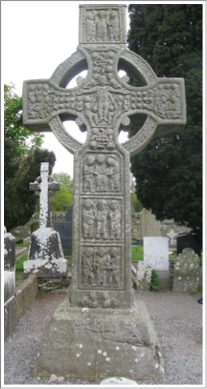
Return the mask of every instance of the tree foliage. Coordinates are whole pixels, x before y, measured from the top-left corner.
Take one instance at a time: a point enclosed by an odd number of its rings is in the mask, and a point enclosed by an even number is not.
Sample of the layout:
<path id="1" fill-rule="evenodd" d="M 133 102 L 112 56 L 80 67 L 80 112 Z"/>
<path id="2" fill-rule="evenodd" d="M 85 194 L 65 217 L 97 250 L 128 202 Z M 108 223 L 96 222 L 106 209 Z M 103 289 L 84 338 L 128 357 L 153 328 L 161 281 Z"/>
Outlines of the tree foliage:
<path id="1" fill-rule="evenodd" d="M 128 36 L 129 49 L 133 50 L 147 61 L 159 77 L 184 77 L 186 88 L 187 112 L 187 125 L 180 133 L 154 137 L 144 151 L 132 158 L 132 172 L 136 179 L 137 195 L 144 207 L 151 210 L 159 220 L 174 218 L 175 222 L 191 228 L 196 234 L 198 238 L 202 239 L 202 4 L 157 4 L 143 5 L 134 4 L 129 6 L 130 18 L 130 30 Z M 131 126 L 130 131 L 130 137 L 139 130 L 138 123 Z M 136 80 L 132 79 L 132 84 L 136 86 Z"/>
<path id="2" fill-rule="evenodd" d="M 50 203 L 50 208 L 52 212 L 64 212 L 73 205 L 73 197 L 72 193 L 69 192 L 64 185 L 61 185 L 60 190 L 61 191 L 57 191 L 51 198 Z"/>
<path id="3" fill-rule="evenodd" d="M 10 178 L 14 176 L 18 169 L 22 157 L 28 153 L 30 149 L 35 149 L 41 146 L 43 140 L 43 136 L 37 133 L 33 133 L 24 126 L 22 120 L 22 98 L 15 93 L 15 89 L 13 85 L 6 85 L 5 83 L 4 88 L 4 175 L 5 181 Z"/>
<path id="4" fill-rule="evenodd" d="M 40 148 L 44 136 L 32 132 L 23 126 L 22 117 L 22 98 L 16 95 L 13 86 L 4 85 L 4 169 L 4 219 L 5 225 L 8 230 L 17 226 L 25 224 L 31 217 L 35 210 L 35 206 L 38 200 L 37 196 L 29 190 L 29 184 L 34 181 L 40 174 L 40 166 L 41 162 L 49 162 L 51 173 L 56 159 L 54 153 Z"/>
<path id="5" fill-rule="evenodd" d="M 72 194 L 73 190 L 73 178 L 72 180 L 71 176 L 64 172 L 60 172 L 58 173 L 54 173 L 53 176 L 54 179 L 63 186 Z"/>
<path id="6" fill-rule="evenodd" d="M 61 172 L 53 174 L 53 178 L 59 183 L 60 183 L 60 191 L 57 191 L 51 198 L 51 203 L 50 201 L 51 207 L 51 211 L 56 212 L 64 212 L 73 205 L 73 181 L 71 177 L 67 173 Z"/>

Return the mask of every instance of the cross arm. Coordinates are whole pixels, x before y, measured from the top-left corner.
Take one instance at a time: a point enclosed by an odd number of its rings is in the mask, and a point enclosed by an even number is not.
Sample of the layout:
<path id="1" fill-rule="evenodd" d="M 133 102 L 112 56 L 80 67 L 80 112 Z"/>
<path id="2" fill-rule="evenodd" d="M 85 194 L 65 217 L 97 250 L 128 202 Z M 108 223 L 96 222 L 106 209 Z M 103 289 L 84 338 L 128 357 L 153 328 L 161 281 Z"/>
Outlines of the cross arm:
<path id="1" fill-rule="evenodd" d="M 60 184 L 56 182 L 51 182 L 50 184 L 49 182 L 48 188 L 52 190 L 53 191 L 59 191 L 60 189 Z"/>
<path id="2" fill-rule="evenodd" d="M 30 191 L 39 191 L 40 189 L 40 187 L 38 183 L 36 182 L 32 183 L 30 183 L 29 186 Z"/>

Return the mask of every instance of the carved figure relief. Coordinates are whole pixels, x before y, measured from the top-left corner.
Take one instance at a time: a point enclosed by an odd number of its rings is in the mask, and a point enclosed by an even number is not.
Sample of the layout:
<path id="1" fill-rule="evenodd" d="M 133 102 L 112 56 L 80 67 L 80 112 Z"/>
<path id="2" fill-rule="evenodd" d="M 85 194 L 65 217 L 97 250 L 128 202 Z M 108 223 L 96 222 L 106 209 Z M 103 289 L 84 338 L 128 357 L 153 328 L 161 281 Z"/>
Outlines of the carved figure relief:
<path id="1" fill-rule="evenodd" d="M 105 156 L 102 154 L 98 154 L 96 158 L 95 178 L 96 190 L 96 192 L 107 192 L 108 188 L 107 187 L 107 175 L 105 169 Z"/>
<path id="2" fill-rule="evenodd" d="M 85 296 L 81 298 L 79 302 L 80 306 L 92 308 L 100 307 L 101 306 L 104 308 L 117 308 L 120 306 L 120 302 L 114 297 L 110 296 L 110 293 L 106 291 L 105 291 L 102 293 L 96 293 L 95 290 L 93 290 L 87 295 L 83 295 Z"/>
<path id="3" fill-rule="evenodd" d="M 120 163 L 120 159 L 117 155 L 113 154 L 109 155 L 103 154 L 87 154 L 83 160 L 82 176 L 83 178 L 83 192 L 92 193 L 102 193 L 115 192 L 117 193 L 121 191 L 121 180 Z M 97 144 L 95 140 L 92 139 L 93 145 Z"/>
<path id="4" fill-rule="evenodd" d="M 84 252 L 82 256 L 82 267 L 83 281 L 83 286 L 90 285 L 94 286 L 94 263 L 93 252 L 93 248 L 89 247 L 87 247 Z"/>
<path id="5" fill-rule="evenodd" d="M 88 155 L 85 160 L 85 163 L 83 167 L 83 178 L 84 176 L 83 185 L 83 191 L 85 192 L 89 192 L 93 193 L 94 191 L 95 186 L 94 183 L 94 178 L 95 170 L 94 172 L 95 164 L 95 156 L 93 155 Z"/>
<path id="6" fill-rule="evenodd" d="M 118 204 L 115 200 L 114 202 L 111 203 L 109 211 L 109 215 L 110 231 L 110 239 L 112 240 L 116 239 L 119 240 L 121 236 L 121 223 L 120 225 L 121 219 L 121 215 Z"/>
<path id="7" fill-rule="evenodd" d="M 81 264 L 81 272 L 82 286 L 87 288 L 91 288 L 95 287 L 101 288 L 106 287 L 115 288 L 115 289 L 121 286 L 122 280 L 121 262 L 120 247 L 106 247 L 102 246 L 97 248 L 95 247 L 82 247 Z"/>
<path id="8" fill-rule="evenodd" d="M 98 149 L 104 149 L 111 150 L 115 148 L 115 144 L 113 140 L 113 131 L 112 129 L 102 128 L 93 128 L 90 140 L 90 148 L 95 150 Z"/>
<path id="9" fill-rule="evenodd" d="M 90 239 L 94 238 L 95 217 L 95 213 L 94 206 L 92 201 L 88 199 L 84 202 L 82 212 L 82 219 L 83 237 L 85 239 Z"/>
<path id="10" fill-rule="evenodd" d="M 95 199 L 91 200 L 87 199 L 83 201 L 82 210 L 82 238 L 85 240 L 92 240 L 101 241 L 108 240 L 115 241 L 121 239 L 121 222 L 122 224 L 121 215 L 121 200 L 107 200 Z"/>
<path id="11" fill-rule="evenodd" d="M 117 41 L 120 39 L 120 35 L 119 18 L 118 11 L 114 9 L 110 11 L 108 10 L 92 10 L 94 11 L 87 10 L 85 18 L 86 19 L 85 26 L 85 41 L 91 43 L 106 41 Z"/>
<path id="12" fill-rule="evenodd" d="M 107 219 L 108 215 L 108 210 L 106 205 L 103 200 L 96 203 L 96 239 L 102 239 L 106 240 L 108 237 Z"/>

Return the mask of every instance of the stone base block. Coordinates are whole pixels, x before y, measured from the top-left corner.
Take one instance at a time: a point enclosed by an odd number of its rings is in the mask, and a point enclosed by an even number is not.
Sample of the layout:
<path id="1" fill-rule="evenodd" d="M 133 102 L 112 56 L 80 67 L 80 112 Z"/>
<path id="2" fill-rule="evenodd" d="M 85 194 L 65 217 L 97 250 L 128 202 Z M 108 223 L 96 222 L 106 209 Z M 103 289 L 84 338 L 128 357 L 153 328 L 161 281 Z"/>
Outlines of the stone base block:
<path id="1" fill-rule="evenodd" d="M 132 309 L 121 309 L 75 308 L 70 307 L 67 300 L 57 309 L 49 326 L 47 329 L 36 360 L 35 369 L 35 376 L 49 379 L 53 375 L 70 380 L 87 380 L 91 382 L 98 383 L 105 378 L 114 376 L 123 377 L 134 380 L 154 379 L 163 377 L 164 373 L 163 360 L 158 340 L 152 323 L 144 303 L 138 302 L 134 305 Z"/>
<path id="2" fill-rule="evenodd" d="M 26 275 L 31 273 L 36 274 L 39 279 L 40 277 L 47 278 L 53 278 L 67 276 L 68 266 L 67 260 L 64 257 L 59 233 L 55 231 L 49 227 L 42 227 L 32 233 L 31 238 L 31 245 L 29 251 L 29 255 L 28 260 L 24 262 L 24 274 Z"/>
<path id="3" fill-rule="evenodd" d="M 63 258 L 58 258 L 60 259 L 54 259 L 49 261 L 46 259 L 37 259 L 33 260 L 29 259 L 23 263 L 24 269 L 24 275 L 33 274 L 34 274 L 39 278 L 45 278 L 47 279 L 61 277 L 66 277 L 67 275 L 68 269 L 68 265 L 67 260 Z"/>

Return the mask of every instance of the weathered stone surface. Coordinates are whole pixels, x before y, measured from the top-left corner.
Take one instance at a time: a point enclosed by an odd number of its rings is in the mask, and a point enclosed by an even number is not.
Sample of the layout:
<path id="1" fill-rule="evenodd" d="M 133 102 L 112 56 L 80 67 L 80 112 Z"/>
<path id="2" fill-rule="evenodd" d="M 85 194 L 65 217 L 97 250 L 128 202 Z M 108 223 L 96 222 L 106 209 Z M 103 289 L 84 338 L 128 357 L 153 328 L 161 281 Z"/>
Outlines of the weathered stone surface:
<path id="1" fill-rule="evenodd" d="M 41 228 L 34 232 L 31 237 L 31 244 L 29 252 L 29 259 L 23 263 L 25 274 L 32 273 L 36 274 L 39 277 L 51 278 L 61 276 L 59 277 L 66 276 L 68 268 L 67 261 L 64 257 L 59 234 L 51 228 L 44 227 L 46 228 Z"/>
<path id="2" fill-rule="evenodd" d="M 7 233 L 7 231 L 4 235 L 4 270 L 10 271 L 14 270 L 15 266 L 15 240 L 14 236 L 10 233 Z"/>
<path id="3" fill-rule="evenodd" d="M 38 292 L 38 286 L 37 279 L 36 275 L 30 274 L 28 278 L 21 283 L 16 289 L 16 295 L 15 299 L 16 305 L 16 322 L 22 317 L 32 303 L 36 297 Z"/>
<path id="4" fill-rule="evenodd" d="M 55 182 L 55 181 L 51 175 L 49 175 L 49 163 L 47 162 L 42 162 L 40 168 L 40 175 L 36 180 L 34 183 L 30 183 L 30 190 L 35 191 L 40 197 L 40 207 L 39 218 L 40 228 L 50 227 L 51 226 L 50 217 L 50 198 L 55 192 L 56 191 L 60 190 L 60 186 L 59 183 Z"/>
<path id="5" fill-rule="evenodd" d="M 144 237 L 160 236 L 161 234 L 161 225 L 160 221 L 156 220 L 155 216 L 149 211 L 145 209 L 144 208 L 141 212 L 141 236 Z"/>
<path id="6" fill-rule="evenodd" d="M 34 183 L 30 183 L 30 190 L 34 190 L 35 192 L 40 193 L 40 212 L 39 216 L 40 224 L 40 228 L 32 233 L 31 238 L 31 243 L 28 260 L 24 262 L 24 274 L 34 273 L 39 277 L 50 278 L 66 276 L 68 268 L 67 262 L 64 256 L 59 233 L 53 230 L 50 226 L 50 211 L 49 200 L 54 191 L 61 189 L 59 185 L 49 174 L 49 163 L 46 162 L 41 164 L 40 172 L 41 174 Z"/>
<path id="7" fill-rule="evenodd" d="M 13 294 L 4 304 L 4 341 L 10 335 L 15 328 L 16 322 L 16 308 L 15 297 Z"/>
<path id="8" fill-rule="evenodd" d="M 144 237 L 144 261 L 146 265 L 151 266 L 153 270 L 164 271 L 170 270 L 169 269 L 169 259 L 168 242 L 168 238 L 166 237 Z"/>
<path id="9" fill-rule="evenodd" d="M 173 292 L 182 293 L 194 293 L 198 291 L 199 280 L 200 274 L 200 259 L 198 255 L 190 248 L 185 248 L 178 256 L 175 262 L 174 268 L 173 287 Z"/>
<path id="10" fill-rule="evenodd" d="M 123 376 L 132 379 L 158 378 L 164 375 L 163 360 L 159 343 L 156 336 L 155 331 L 145 306 L 142 302 L 139 302 L 130 309 L 111 309 L 71 308 L 66 300 L 56 311 L 51 322 L 44 338 L 36 360 L 35 371 L 35 375 L 43 377 L 49 377 L 53 374 L 72 380 L 80 379 L 86 379 L 96 382 L 106 377 L 117 376 Z"/>
<path id="11" fill-rule="evenodd" d="M 15 271 L 4 271 L 4 302 L 8 301 L 15 293 Z"/>
<path id="12" fill-rule="evenodd" d="M 95 380 L 115 375 L 141 379 L 162 376 L 164 372 L 159 345 L 145 306 L 141 304 L 135 309 L 129 309 L 132 305 L 131 262 L 130 161 L 130 157 L 141 151 L 150 141 L 156 131 L 165 134 L 170 131 L 176 131 L 185 125 L 186 115 L 184 79 L 175 78 L 158 78 L 148 64 L 140 57 L 126 49 L 125 24 L 126 14 L 126 6 L 115 4 L 90 4 L 80 6 L 80 42 L 76 53 L 62 63 L 48 80 L 32 80 L 24 82 L 23 93 L 23 121 L 31 129 L 41 131 L 52 131 L 65 148 L 74 154 L 73 253 L 72 279 L 70 293 L 70 303 L 56 312 L 46 334 L 36 361 L 36 374 L 48 377 L 54 375 L 77 379 Z M 146 119 L 141 129 L 130 139 L 121 145 L 118 139 L 119 131 L 130 123 L 129 116 L 144 115 Z M 65 130 L 61 121 L 75 119 L 81 130 L 87 130 L 87 141 L 82 145 Z M 118 73 L 118 69 L 134 74 L 139 81 L 139 87 L 133 87 L 127 83 L 128 77 L 121 78 Z M 86 78 L 77 77 L 77 87 L 65 89 L 70 80 L 81 71 L 88 69 Z"/>
<path id="13" fill-rule="evenodd" d="M 130 157 L 143 149 L 149 142 L 156 131 L 162 133 L 177 130 L 185 124 L 186 118 L 184 80 L 179 78 L 158 78 L 148 64 L 142 58 L 126 49 L 125 26 L 125 18 L 126 7 L 122 5 L 80 5 L 80 41 L 77 51 L 57 68 L 49 80 L 32 80 L 24 82 L 23 99 L 23 116 L 25 125 L 34 130 L 51 130 L 61 143 L 74 154 L 74 191 L 73 244 L 73 262 L 71 288 L 71 305 L 76 306 L 91 305 L 91 293 L 99 307 L 104 307 L 103 293 L 107 291 L 110 295 L 110 307 L 128 308 L 132 303 L 131 292 L 131 270 L 130 179 Z M 130 123 L 129 115 L 146 115 L 146 120 L 137 134 L 122 145 L 118 141 L 118 135 L 121 128 L 126 126 Z M 88 131 L 87 141 L 83 146 L 66 132 L 61 119 L 75 119 L 81 129 Z M 118 68 L 129 73 L 132 71 L 140 81 L 140 87 L 133 87 L 127 83 L 127 77 L 121 78 L 117 73 Z M 89 69 L 86 79 L 78 78 L 76 88 L 65 89 L 69 81 L 83 69 Z"/>
<path id="14" fill-rule="evenodd" d="M 137 281 L 137 289 L 140 290 L 149 290 L 150 288 L 151 278 L 152 270 L 151 266 L 147 265 L 144 261 L 138 261 L 137 264 L 137 269 L 136 273 Z"/>

